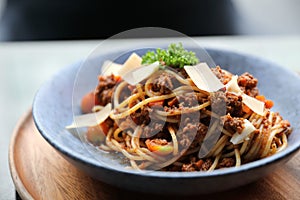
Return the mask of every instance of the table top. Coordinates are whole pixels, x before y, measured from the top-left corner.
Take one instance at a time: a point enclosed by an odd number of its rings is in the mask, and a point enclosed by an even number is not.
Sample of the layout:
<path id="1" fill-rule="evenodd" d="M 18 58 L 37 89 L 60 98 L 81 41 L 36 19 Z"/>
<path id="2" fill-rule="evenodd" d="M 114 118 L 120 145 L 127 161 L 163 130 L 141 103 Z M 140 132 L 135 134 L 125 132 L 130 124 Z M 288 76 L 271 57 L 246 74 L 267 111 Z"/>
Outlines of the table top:
<path id="1" fill-rule="evenodd" d="M 125 47 L 132 44 L 143 44 L 157 42 L 168 44 L 172 42 L 181 41 L 181 38 L 154 38 L 152 39 L 117 39 L 108 41 L 94 40 L 62 41 L 21 42 L 6 42 L 0 43 L 0 90 L 2 94 L 0 96 L 0 108 L 1 112 L 0 117 L 1 136 L 0 145 L 0 199 L 15 199 L 15 189 L 11 177 L 8 164 L 8 148 L 12 133 L 18 120 L 23 113 L 26 112 L 31 105 L 36 92 L 43 82 L 59 69 L 65 66 L 84 58 L 90 54 L 98 45 L 102 45 L 103 51 L 121 47 Z M 299 61 L 300 43 L 300 36 L 290 35 L 280 36 L 222 36 L 198 37 L 192 38 L 200 45 L 208 47 L 214 47 L 231 50 L 263 57 L 277 63 L 294 71 L 300 71 Z"/>

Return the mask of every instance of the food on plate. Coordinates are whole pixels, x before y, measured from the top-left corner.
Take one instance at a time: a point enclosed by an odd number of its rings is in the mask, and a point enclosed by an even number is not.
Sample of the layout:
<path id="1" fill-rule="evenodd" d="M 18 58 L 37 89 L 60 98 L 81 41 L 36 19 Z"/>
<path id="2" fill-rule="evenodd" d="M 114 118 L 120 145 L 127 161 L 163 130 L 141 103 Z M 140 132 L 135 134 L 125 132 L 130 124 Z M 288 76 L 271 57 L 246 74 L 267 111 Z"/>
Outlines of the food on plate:
<path id="1" fill-rule="evenodd" d="M 276 154 L 286 148 L 288 144 L 288 138 L 292 131 L 290 123 L 277 112 L 272 110 L 274 102 L 260 93 L 257 86 L 258 80 L 251 74 L 247 72 L 237 75 L 223 69 L 219 66 L 209 67 L 206 63 L 199 60 L 194 52 L 186 50 L 181 43 L 169 45 L 168 49 L 157 49 L 140 56 L 135 53 L 131 54 L 124 64 L 118 64 L 111 61 L 106 61 L 98 78 L 99 81 L 97 87 L 82 98 L 81 107 L 83 115 L 75 116 L 72 124 L 65 128 L 69 129 L 83 127 L 88 127 L 85 135 L 88 142 L 101 150 L 122 153 L 128 160 L 128 167 L 135 169 L 157 169 L 165 171 L 210 171 L 223 168 L 235 167 Z"/>

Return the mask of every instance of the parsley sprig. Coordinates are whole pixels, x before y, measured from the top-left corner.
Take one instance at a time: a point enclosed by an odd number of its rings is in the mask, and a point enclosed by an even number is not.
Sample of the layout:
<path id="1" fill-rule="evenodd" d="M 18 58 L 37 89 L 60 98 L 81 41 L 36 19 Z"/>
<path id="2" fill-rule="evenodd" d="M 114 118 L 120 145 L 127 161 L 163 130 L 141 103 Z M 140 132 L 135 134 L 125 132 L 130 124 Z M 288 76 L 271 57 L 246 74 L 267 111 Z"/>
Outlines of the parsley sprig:
<path id="1" fill-rule="evenodd" d="M 173 43 L 169 45 L 167 50 L 158 48 L 156 51 L 149 51 L 144 55 L 142 57 L 142 64 L 150 64 L 154 62 L 159 61 L 162 66 L 166 66 L 182 68 L 186 65 L 194 65 L 198 63 L 199 61 L 195 54 L 196 53 L 192 51 L 188 51 L 183 47 L 182 43 L 178 43 L 178 44 Z"/>

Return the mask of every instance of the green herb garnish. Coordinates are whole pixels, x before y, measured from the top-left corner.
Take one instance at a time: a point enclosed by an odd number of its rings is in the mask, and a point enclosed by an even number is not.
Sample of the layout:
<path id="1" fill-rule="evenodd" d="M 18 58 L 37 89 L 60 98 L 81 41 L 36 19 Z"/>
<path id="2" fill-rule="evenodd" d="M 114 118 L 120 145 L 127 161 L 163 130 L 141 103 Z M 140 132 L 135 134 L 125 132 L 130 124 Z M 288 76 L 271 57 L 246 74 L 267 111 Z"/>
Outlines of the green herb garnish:
<path id="1" fill-rule="evenodd" d="M 199 61 L 195 54 L 195 52 L 184 49 L 182 43 L 174 44 L 174 43 L 169 45 L 167 50 L 162 49 L 158 48 L 155 52 L 153 51 L 149 51 L 144 55 L 142 57 L 142 64 L 150 64 L 156 62 L 154 61 L 159 61 L 162 66 L 166 66 L 182 68 L 186 65 L 194 65 L 198 63 L 199 63 Z"/>

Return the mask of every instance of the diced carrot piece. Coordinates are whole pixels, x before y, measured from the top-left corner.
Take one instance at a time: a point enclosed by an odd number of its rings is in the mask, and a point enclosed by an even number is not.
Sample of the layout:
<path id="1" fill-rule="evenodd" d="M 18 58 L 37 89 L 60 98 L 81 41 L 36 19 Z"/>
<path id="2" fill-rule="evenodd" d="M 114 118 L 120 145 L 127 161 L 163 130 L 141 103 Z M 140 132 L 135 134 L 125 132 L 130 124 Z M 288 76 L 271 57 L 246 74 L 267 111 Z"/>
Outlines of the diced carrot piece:
<path id="1" fill-rule="evenodd" d="M 105 121 L 99 125 L 102 130 L 102 132 L 106 135 L 107 135 L 110 127 L 109 127 L 108 123 L 106 123 Z"/>
<path id="2" fill-rule="evenodd" d="M 263 101 L 264 103 L 265 100 L 265 96 L 261 95 L 257 95 L 255 98 L 258 100 Z"/>
<path id="3" fill-rule="evenodd" d="M 270 108 L 269 109 L 273 107 L 274 106 L 274 102 L 271 100 L 265 100 L 265 104 L 266 108 Z"/>
<path id="4" fill-rule="evenodd" d="M 265 107 L 270 109 L 271 108 L 274 106 L 274 102 L 271 100 L 266 99 L 265 96 L 261 95 L 259 95 L 255 97 L 257 99 L 265 103 Z"/>
<path id="5" fill-rule="evenodd" d="M 83 113 L 89 113 L 91 112 L 93 107 L 95 104 L 95 96 L 93 92 L 91 92 L 87 93 L 82 99 L 81 104 L 81 109 Z"/>
<path id="6" fill-rule="evenodd" d="M 247 79 L 244 77 L 239 77 L 238 81 L 239 85 L 245 86 L 247 83 Z"/>
<path id="7" fill-rule="evenodd" d="M 175 96 L 172 100 L 168 101 L 167 105 L 168 103 L 168 106 L 172 107 L 174 105 L 178 103 L 178 100 Z"/>
<path id="8" fill-rule="evenodd" d="M 164 100 L 162 100 L 158 101 L 150 102 L 148 105 L 151 107 L 159 107 L 163 106 Z"/>
<path id="9" fill-rule="evenodd" d="M 114 79 L 117 83 L 121 81 L 122 79 L 122 77 L 118 75 L 114 75 Z"/>
<path id="10" fill-rule="evenodd" d="M 242 109 L 244 113 L 249 113 L 251 110 L 247 105 L 243 104 Z"/>
<path id="11" fill-rule="evenodd" d="M 194 164 L 198 167 L 196 168 L 199 168 L 199 170 L 204 162 L 201 158 L 200 160 L 199 160 Z"/>

